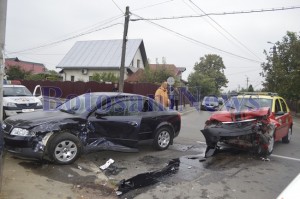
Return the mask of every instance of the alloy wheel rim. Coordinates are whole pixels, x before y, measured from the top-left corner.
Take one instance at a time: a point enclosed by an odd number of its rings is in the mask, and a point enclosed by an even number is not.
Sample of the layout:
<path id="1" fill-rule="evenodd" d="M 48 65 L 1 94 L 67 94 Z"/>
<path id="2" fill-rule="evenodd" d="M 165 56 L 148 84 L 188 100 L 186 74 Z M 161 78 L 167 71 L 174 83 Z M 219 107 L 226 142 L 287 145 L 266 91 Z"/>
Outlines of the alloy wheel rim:
<path id="1" fill-rule="evenodd" d="M 77 148 L 76 144 L 72 141 L 68 140 L 63 140 L 65 141 L 62 141 L 58 144 L 57 145 L 54 152 L 55 154 L 56 159 L 57 159 L 62 162 L 66 162 L 70 161 L 75 158 L 75 157 L 77 153 Z"/>
<path id="2" fill-rule="evenodd" d="M 168 145 L 170 141 L 170 133 L 169 135 L 168 131 L 163 131 L 159 134 L 158 139 L 158 143 L 160 147 L 165 148 L 167 145 L 168 147 Z"/>

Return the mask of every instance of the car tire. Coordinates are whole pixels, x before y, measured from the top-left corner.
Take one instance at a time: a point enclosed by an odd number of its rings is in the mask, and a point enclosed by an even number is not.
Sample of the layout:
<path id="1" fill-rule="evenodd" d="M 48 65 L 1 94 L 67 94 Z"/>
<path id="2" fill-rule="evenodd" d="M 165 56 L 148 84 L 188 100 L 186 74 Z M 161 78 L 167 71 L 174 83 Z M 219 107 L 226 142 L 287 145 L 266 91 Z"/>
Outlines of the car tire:
<path id="1" fill-rule="evenodd" d="M 257 151 L 259 155 L 271 155 L 273 151 L 275 142 L 275 139 L 273 135 L 272 137 L 269 141 L 269 144 L 267 149 L 261 147 L 263 146 L 260 145 L 258 146 L 258 150 Z"/>
<path id="2" fill-rule="evenodd" d="M 173 134 L 170 128 L 168 127 L 160 127 L 156 132 L 153 142 L 153 147 L 158 150 L 166 150 L 169 146 L 173 138 Z"/>
<path id="3" fill-rule="evenodd" d="M 282 142 L 284 143 L 288 143 L 286 144 L 290 143 L 292 134 L 292 128 L 289 128 L 288 132 L 286 136 L 282 138 Z"/>
<path id="4" fill-rule="evenodd" d="M 48 150 L 50 158 L 57 164 L 65 165 L 67 164 L 71 164 L 80 156 L 82 148 L 82 145 L 80 141 L 75 135 L 68 133 L 62 133 L 60 134 L 55 136 L 50 142 L 51 142 Z"/>

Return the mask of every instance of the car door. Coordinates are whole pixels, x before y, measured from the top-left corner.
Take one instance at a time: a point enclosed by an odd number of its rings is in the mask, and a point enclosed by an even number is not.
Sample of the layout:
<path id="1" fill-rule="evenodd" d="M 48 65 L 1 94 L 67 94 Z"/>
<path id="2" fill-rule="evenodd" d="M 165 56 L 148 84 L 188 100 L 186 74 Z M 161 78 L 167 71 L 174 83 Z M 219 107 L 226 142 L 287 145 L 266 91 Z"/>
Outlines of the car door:
<path id="1" fill-rule="evenodd" d="M 286 118 L 285 114 L 282 109 L 281 105 L 280 100 L 278 97 L 276 100 L 275 98 L 275 119 L 279 124 L 279 125 L 276 129 L 275 138 L 276 140 L 280 140 L 284 136 L 286 132 L 285 133 L 286 125 L 285 118 Z"/>
<path id="2" fill-rule="evenodd" d="M 289 129 L 289 125 L 290 113 L 284 100 L 280 98 L 279 100 L 280 102 L 283 114 L 281 117 L 282 126 L 281 128 L 281 132 L 280 136 L 281 138 L 287 135 Z"/>
<path id="3" fill-rule="evenodd" d="M 142 110 L 140 113 L 140 114 L 142 117 L 141 126 L 139 134 L 139 139 L 141 140 L 145 140 L 153 138 L 155 132 L 158 126 L 161 122 L 163 116 L 162 115 L 163 107 L 159 107 L 159 105 L 153 100 L 149 98 L 144 98 L 141 104 L 143 105 Z"/>
<path id="4" fill-rule="evenodd" d="M 106 145 L 107 149 L 114 149 L 114 145 L 121 145 L 129 147 L 137 147 L 138 139 L 138 134 L 140 127 L 142 117 L 129 111 L 130 105 L 130 99 L 123 97 L 114 97 L 107 103 L 99 108 L 91 114 L 88 118 L 90 131 L 88 141 L 89 144 L 97 143 Z M 109 143 L 105 143 L 106 140 Z"/>

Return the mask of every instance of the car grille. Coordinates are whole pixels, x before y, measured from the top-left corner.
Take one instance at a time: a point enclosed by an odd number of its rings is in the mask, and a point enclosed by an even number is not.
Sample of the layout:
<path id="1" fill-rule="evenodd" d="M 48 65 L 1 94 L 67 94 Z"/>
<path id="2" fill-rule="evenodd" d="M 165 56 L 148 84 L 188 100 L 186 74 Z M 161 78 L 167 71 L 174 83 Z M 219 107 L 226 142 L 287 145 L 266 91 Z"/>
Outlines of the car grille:
<path id="1" fill-rule="evenodd" d="M 23 104 L 16 104 L 17 108 L 24 109 L 35 108 L 37 104 L 38 103 L 25 103 Z"/>
<path id="2" fill-rule="evenodd" d="M 5 122 L 3 124 L 4 129 L 3 127 L 3 129 L 4 133 L 9 134 L 13 127 L 13 126 Z"/>

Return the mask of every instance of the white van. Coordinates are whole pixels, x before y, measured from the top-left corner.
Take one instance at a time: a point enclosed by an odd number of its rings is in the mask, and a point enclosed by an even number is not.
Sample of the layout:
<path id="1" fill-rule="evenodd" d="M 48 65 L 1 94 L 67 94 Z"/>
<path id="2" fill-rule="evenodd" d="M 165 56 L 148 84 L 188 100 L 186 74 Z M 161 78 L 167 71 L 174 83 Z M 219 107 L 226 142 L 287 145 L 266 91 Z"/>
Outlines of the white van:
<path id="1" fill-rule="evenodd" d="M 31 112 L 43 109 L 43 105 L 40 96 L 36 96 L 34 91 L 33 95 L 25 86 L 21 85 L 5 85 L 7 84 L 3 85 L 3 118 L 21 113 L 27 112 Z M 35 91 L 37 90 L 36 88 Z"/>

